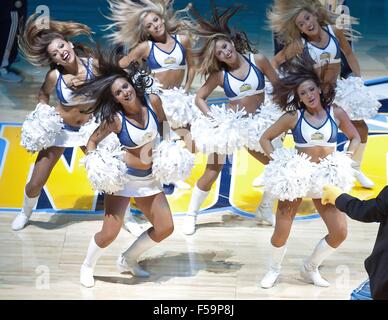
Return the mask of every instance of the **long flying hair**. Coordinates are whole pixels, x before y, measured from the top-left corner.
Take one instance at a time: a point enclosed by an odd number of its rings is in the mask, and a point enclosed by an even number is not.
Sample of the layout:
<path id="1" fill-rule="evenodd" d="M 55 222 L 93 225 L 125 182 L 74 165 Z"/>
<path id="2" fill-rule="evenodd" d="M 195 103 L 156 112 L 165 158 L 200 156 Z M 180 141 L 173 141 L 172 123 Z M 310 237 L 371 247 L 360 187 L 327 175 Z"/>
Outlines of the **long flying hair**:
<path id="1" fill-rule="evenodd" d="M 192 4 L 189 11 L 195 19 L 195 23 L 190 25 L 189 30 L 197 36 L 202 37 L 204 42 L 200 48 L 194 51 L 194 55 L 201 63 L 199 70 L 200 74 L 206 77 L 212 73 L 227 68 L 225 64 L 218 61 L 215 56 L 215 45 L 217 40 L 225 40 L 234 44 L 234 45 L 238 53 L 244 54 L 248 52 L 252 52 L 256 53 L 257 51 L 251 47 L 251 44 L 245 32 L 239 31 L 232 29 L 228 26 L 229 20 L 243 7 L 238 5 L 234 5 L 222 11 L 214 5 L 214 1 L 210 1 L 212 12 L 211 20 L 206 20 Z"/>
<path id="2" fill-rule="evenodd" d="M 281 76 L 279 81 L 273 85 L 273 99 L 275 103 L 282 107 L 283 111 L 294 111 L 298 109 L 304 109 L 305 107 L 298 95 L 297 90 L 302 83 L 308 80 L 312 81 L 321 89 L 322 83 L 315 71 L 313 65 L 308 63 L 300 57 L 296 56 L 282 65 L 280 69 Z M 335 91 L 333 85 L 329 85 L 323 94 L 323 89 L 320 97 L 321 103 L 324 108 L 330 106 L 334 99 L 335 95 Z"/>
<path id="3" fill-rule="evenodd" d="M 38 18 L 39 14 L 33 14 L 27 20 L 26 25 L 18 39 L 18 44 L 23 56 L 32 64 L 36 66 L 45 66 L 50 65 L 51 69 L 56 67 L 52 62 L 48 54 L 47 49 L 48 45 L 55 39 L 61 39 L 69 42 L 68 38 L 81 35 L 85 35 L 91 37 L 92 33 L 91 29 L 84 24 L 73 22 L 66 22 L 50 20 L 49 24 L 49 28 L 38 27 L 40 26 Z M 78 43 L 74 43 L 74 48 L 77 55 L 84 56 L 89 56 L 91 52 L 88 48 Z"/>
<path id="4" fill-rule="evenodd" d="M 125 70 L 120 67 L 118 62 L 120 57 L 117 53 L 117 48 L 115 48 L 109 52 L 104 52 L 98 47 L 95 54 L 98 60 L 97 76 L 76 88 L 74 94 L 86 96 L 91 100 L 95 100 L 95 103 L 92 109 L 85 111 L 87 113 L 92 113 L 103 121 L 110 123 L 114 122 L 114 117 L 117 112 L 123 110 L 122 106 L 117 102 L 115 100 L 112 92 L 111 91 L 111 87 L 115 80 L 123 78 L 129 82 L 134 87 L 137 96 L 143 99 L 147 88 L 152 86 L 153 80 L 149 75 L 149 71 L 139 66 L 138 62 L 132 62 Z"/>
<path id="5" fill-rule="evenodd" d="M 295 24 L 296 17 L 304 10 L 316 15 L 320 26 L 335 25 L 339 15 L 331 12 L 323 6 L 319 0 L 274 0 L 274 3 L 270 10 L 267 11 L 267 17 L 269 21 L 270 28 L 274 33 L 280 43 L 287 45 L 299 40 L 301 37 L 300 31 Z M 351 24 L 357 24 L 358 20 L 348 15 L 342 14 L 341 17 L 350 23 L 347 25 L 342 25 L 346 37 L 350 40 L 355 40 L 359 38 L 359 33 L 351 28 Z"/>
<path id="6" fill-rule="evenodd" d="M 173 8 L 173 0 L 108 0 L 110 15 L 106 17 L 113 22 L 107 26 L 106 30 L 113 29 L 113 33 L 106 36 L 116 44 L 126 45 L 130 50 L 143 41 L 152 40 L 149 35 L 143 24 L 143 19 L 148 13 L 152 12 L 160 16 L 165 22 L 166 33 L 174 34 L 184 30 L 189 20 L 185 21 L 183 13 L 186 9 L 174 11 Z"/>

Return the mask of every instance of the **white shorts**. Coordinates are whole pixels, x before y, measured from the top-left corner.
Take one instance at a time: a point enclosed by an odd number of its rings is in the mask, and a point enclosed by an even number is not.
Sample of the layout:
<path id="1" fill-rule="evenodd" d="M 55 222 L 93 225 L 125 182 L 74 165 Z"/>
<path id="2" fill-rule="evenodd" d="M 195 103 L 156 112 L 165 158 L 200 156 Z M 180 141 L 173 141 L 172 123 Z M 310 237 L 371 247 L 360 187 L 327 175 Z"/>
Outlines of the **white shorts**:
<path id="1" fill-rule="evenodd" d="M 142 170 L 138 169 L 128 168 L 127 174 L 130 178 L 126 184 L 124 189 L 113 194 L 113 195 L 117 196 L 130 197 L 145 197 L 157 194 L 163 192 L 163 190 L 161 182 L 157 180 L 153 177 L 151 169 L 147 170 Z"/>
<path id="2" fill-rule="evenodd" d="M 70 147 L 85 146 L 87 142 L 87 140 L 85 136 L 80 133 L 80 127 L 75 127 L 65 124 L 65 126 L 60 132 L 56 138 L 55 141 L 54 146 L 61 147 Z"/>

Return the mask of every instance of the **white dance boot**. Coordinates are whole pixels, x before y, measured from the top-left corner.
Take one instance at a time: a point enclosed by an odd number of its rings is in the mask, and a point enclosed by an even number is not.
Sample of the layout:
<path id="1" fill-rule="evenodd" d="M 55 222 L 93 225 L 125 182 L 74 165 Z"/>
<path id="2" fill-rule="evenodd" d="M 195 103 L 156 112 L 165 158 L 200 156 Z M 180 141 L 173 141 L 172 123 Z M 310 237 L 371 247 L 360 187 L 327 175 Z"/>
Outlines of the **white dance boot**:
<path id="1" fill-rule="evenodd" d="M 182 230 L 185 235 L 190 235 L 194 234 L 196 229 L 197 213 L 195 212 L 188 212 L 184 218 L 183 227 L 182 225 Z"/>
<path id="2" fill-rule="evenodd" d="M 124 218 L 123 228 L 134 236 L 137 237 L 139 237 L 144 231 L 144 230 L 140 224 L 136 221 L 130 209 L 130 204 L 129 204 L 126 212 Z"/>
<path id="3" fill-rule="evenodd" d="M 318 268 L 325 259 L 335 251 L 335 248 L 333 248 L 326 242 L 325 237 L 319 241 L 312 254 L 301 266 L 300 274 L 303 280 L 314 285 L 322 287 L 329 287 L 330 283 L 324 279 L 322 277 L 319 272 Z"/>
<path id="4" fill-rule="evenodd" d="M 23 206 L 21 210 L 16 216 L 13 221 L 11 226 L 14 231 L 17 231 L 23 229 L 26 225 L 27 224 L 32 213 L 33 208 L 35 207 L 38 201 L 40 194 L 36 197 L 32 198 L 28 197 L 24 191 L 24 195 Z"/>
<path id="5" fill-rule="evenodd" d="M 209 191 L 202 191 L 202 190 L 198 188 L 197 183 L 194 187 L 190 201 L 189 207 L 183 223 L 182 230 L 185 235 L 190 235 L 194 234 L 196 225 L 197 215 L 201 205 L 209 194 Z"/>
<path id="6" fill-rule="evenodd" d="M 286 252 L 286 245 L 285 245 L 281 247 L 276 247 L 271 244 L 271 248 L 270 265 L 269 271 L 266 274 L 261 281 L 260 286 L 265 289 L 267 289 L 273 287 L 278 278 L 280 274 L 281 266 L 284 256 Z"/>
<path id="7" fill-rule="evenodd" d="M 94 236 L 93 236 L 90 242 L 88 249 L 87 254 L 83 263 L 81 267 L 80 274 L 80 283 L 84 286 L 89 288 L 94 286 L 94 279 L 93 275 L 95 266 L 98 260 L 106 249 L 107 248 L 101 248 L 96 244 Z"/>
<path id="8" fill-rule="evenodd" d="M 361 185 L 362 187 L 367 188 L 373 188 L 375 184 L 372 180 L 367 177 L 361 170 L 361 164 L 365 150 L 366 146 L 366 143 L 361 143 L 358 148 L 354 154 L 352 158 L 354 160 L 353 167 L 356 171 L 355 176 L 358 181 Z"/>
<path id="9" fill-rule="evenodd" d="M 158 243 L 151 239 L 148 233 L 148 229 L 139 236 L 131 246 L 118 257 L 116 265 L 120 273 L 126 272 L 130 272 L 133 276 L 138 277 L 149 277 L 150 273 L 141 268 L 137 261 L 140 255 L 151 248 Z"/>
<path id="10" fill-rule="evenodd" d="M 273 209 L 275 201 L 275 198 L 268 192 L 264 192 L 262 198 L 261 202 L 256 211 L 256 219 L 259 223 L 263 223 L 264 222 L 269 224 L 272 226 L 276 225 L 275 224 L 275 216 L 273 213 Z"/>

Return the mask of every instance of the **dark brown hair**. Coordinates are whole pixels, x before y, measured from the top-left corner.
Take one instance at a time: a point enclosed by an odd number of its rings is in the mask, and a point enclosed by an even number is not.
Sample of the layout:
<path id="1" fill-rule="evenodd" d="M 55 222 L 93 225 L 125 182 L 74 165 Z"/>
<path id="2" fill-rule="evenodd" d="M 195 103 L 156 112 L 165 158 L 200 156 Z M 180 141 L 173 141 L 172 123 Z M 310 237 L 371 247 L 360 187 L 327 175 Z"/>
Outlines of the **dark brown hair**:
<path id="1" fill-rule="evenodd" d="M 110 123 L 114 121 L 114 117 L 117 112 L 123 110 L 121 105 L 115 100 L 110 88 L 116 79 L 123 78 L 126 80 L 132 85 L 136 92 L 136 95 L 144 100 L 145 90 L 153 85 L 153 81 L 149 74 L 149 70 L 142 67 L 136 62 L 132 62 L 125 70 L 120 67 L 118 62 L 120 58 L 117 48 L 113 48 L 113 50 L 109 52 L 103 52 L 98 46 L 94 54 L 98 60 L 97 75 L 96 77 L 81 85 L 73 92 L 77 95 L 82 95 L 86 96 L 90 99 L 96 101 L 92 109 L 85 111 L 87 113 L 92 113 L 102 121 L 106 121 Z"/>
<path id="2" fill-rule="evenodd" d="M 281 75 L 279 81 L 274 84 L 273 93 L 273 101 L 286 111 L 292 111 L 305 108 L 298 95 L 297 90 L 302 83 L 308 80 L 313 81 L 316 85 L 322 89 L 322 83 L 315 71 L 313 64 L 308 63 L 299 56 L 297 56 L 281 65 L 280 71 Z M 335 95 L 334 86 L 326 84 L 326 90 L 322 90 L 320 97 L 321 102 L 323 107 L 326 108 L 331 105 Z"/>

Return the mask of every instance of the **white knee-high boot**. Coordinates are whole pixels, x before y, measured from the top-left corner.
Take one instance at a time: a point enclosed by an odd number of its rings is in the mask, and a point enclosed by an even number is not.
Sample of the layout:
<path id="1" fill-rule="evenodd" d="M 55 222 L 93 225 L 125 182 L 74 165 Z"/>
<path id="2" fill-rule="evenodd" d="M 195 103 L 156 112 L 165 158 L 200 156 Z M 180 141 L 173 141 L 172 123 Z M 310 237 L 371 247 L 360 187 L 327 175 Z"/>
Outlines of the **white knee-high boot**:
<path id="1" fill-rule="evenodd" d="M 188 211 L 184 219 L 182 230 L 184 234 L 189 235 L 193 234 L 195 232 L 195 228 L 197 216 L 199 210 L 202 203 L 204 202 L 208 195 L 210 191 L 202 191 L 196 184 L 194 187 L 190 201 Z"/>
<path id="2" fill-rule="evenodd" d="M 260 284 L 262 288 L 270 288 L 274 285 L 280 274 L 281 266 L 284 257 L 287 250 L 285 245 L 281 247 L 276 247 L 271 244 L 270 266 L 269 270 L 266 274 L 262 280 Z"/>
<path id="3" fill-rule="evenodd" d="M 12 228 L 15 232 L 16 231 L 23 229 L 26 225 L 32 213 L 33 208 L 35 207 L 38 201 L 40 194 L 36 197 L 31 198 L 27 196 L 26 192 L 24 190 L 24 195 L 23 206 L 21 210 L 16 216 L 12 223 Z"/>
<path id="4" fill-rule="evenodd" d="M 140 224 L 135 220 L 131 211 L 130 202 L 129 202 L 124 218 L 123 228 L 129 232 L 136 237 L 140 236 L 144 231 L 144 230 Z"/>
<path id="5" fill-rule="evenodd" d="M 270 192 L 266 191 L 263 194 L 261 202 L 256 211 L 256 219 L 260 222 L 266 222 L 274 227 L 275 223 L 275 216 L 273 213 L 273 208 L 275 203 L 275 199 Z"/>
<path id="6" fill-rule="evenodd" d="M 97 245 L 95 241 L 95 236 L 93 236 L 89 244 L 89 245 L 86 256 L 83 263 L 81 267 L 80 276 L 80 281 L 83 286 L 88 287 L 93 287 L 94 285 L 94 279 L 93 275 L 95 266 L 98 260 L 106 249 L 107 248 L 102 248 Z"/>
<path id="7" fill-rule="evenodd" d="M 330 286 L 329 282 L 322 278 L 318 270 L 318 268 L 325 259 L 333 253 L 336 249 L 330 246 L 324 238 L 319 241 L 310 257 L 306 259 L 302 265 L 301 270 L 301 275 L 304 280 L 317 286 L 326 287 Z"/>
<path id="8" fill-rule="evenodd" d="M 360 143 L 359 147 L 357 149 L 353 155 L 352 160 L 353 158 L 354 164 L 353 162 L 353 167 L 356 171 L 356 178 L 359 182 L 364 188 L 373 188 L 375 184 L 374 183 L 374 182 L 362 173 L 361 168 L 361 164 L 365 150 L 366 146 L 366 143 Z"/>
<path id="9" fill-rule="evenodd" d="M 139 265 L 137 261 L 139 256 L 154 246 L 158 243 L 151 239 L 148 233 L 148 230 L 146 230 L 135 240 L 129 248 L 120 255 L 117 261 L 117 267 L 120 272 L 128 272 L 132 273 L 135 277 L 149 277 L 150 273 L 142 269 Z"/>

